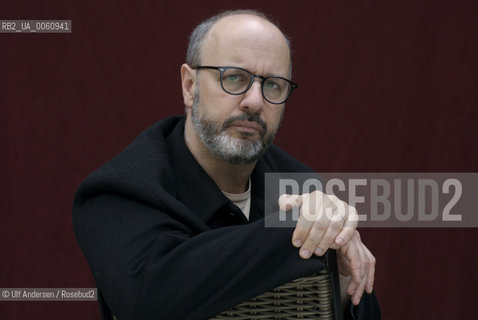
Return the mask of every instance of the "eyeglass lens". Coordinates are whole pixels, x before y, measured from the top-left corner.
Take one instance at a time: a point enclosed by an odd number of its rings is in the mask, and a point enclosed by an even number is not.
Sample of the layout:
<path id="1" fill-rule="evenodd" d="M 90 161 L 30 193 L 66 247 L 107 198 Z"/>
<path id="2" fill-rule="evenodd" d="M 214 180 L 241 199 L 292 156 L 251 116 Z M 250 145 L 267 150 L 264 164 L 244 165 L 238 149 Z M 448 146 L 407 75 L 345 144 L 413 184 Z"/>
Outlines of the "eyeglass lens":
<path id="1" fill-rule="evenodd" d="M 253 77 L 251 74 L 244 70 L 233 68 L 228 68 L 223 71 L 222 78 L 223 89 L 232 94 L 241 94 L 245 92 L 252 83 Z M 284 79 L 277 77 L 268 77 L 263 80 L 262 88 L 265 98 L 275 103 L 280 103 L 286 100 L 291 89 L 290 83 Z"/>

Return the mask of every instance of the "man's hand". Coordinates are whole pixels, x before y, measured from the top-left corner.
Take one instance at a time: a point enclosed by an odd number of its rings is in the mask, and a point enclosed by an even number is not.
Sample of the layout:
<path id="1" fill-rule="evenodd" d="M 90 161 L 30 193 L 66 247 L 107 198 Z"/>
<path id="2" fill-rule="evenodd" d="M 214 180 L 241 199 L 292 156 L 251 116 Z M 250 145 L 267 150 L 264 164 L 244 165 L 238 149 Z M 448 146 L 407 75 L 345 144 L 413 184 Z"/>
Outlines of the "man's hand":
<path id="1" fill-rule="evenodd" d="M 351 275 L 351 279 L 347 286 L 346 291 L 351 297 L 352 304 L 358 305 L 364 290 L 368 293 L 372 293 L 373 288 L 374 278 L 376 259 L 362 242 L 358 231 L 354 231 L 354 234 L 349 242 L 348 242 L 337 251 L 337 257 L 339 273 L 346 276 Z"/>
<path id="2" fill-rule="evenodd" d="M 289 210 L 300 206 L 300 215 L 293 234 L 292 242 L 295 247 L 300 248 L 300 256 L 305 259 L 310 258 L 314 253 L 319 256 L 323 255 L 328 248 L 337 249 L 346 244 L 353 236 L 358 223 L 358 216 L 355 208 L 342 201 L 335 196 L 325 194 L 319 191 L 314 192 L 301 195 L 290 195 L 284 194 L 279 199 L 279 205 L 281 210 Z"/>
<path id="3" fill-rule="evenodd" d="M 347 276 L 352 275 L 347 287 L 347 293 L 351 295 L 352 303 L 358 304 L 365 289 L 370 294 L 373 287 L 375 268 L 375 258 L 361 241 L 359 233 L 355 230 L 358 222 L 358 217 L 356 209 L 332 195 L 326 195 L 318 190 L 309 194 L 297 195 L 282 195 L 279 199 L 280 210 L 289 210 L 300 206 L 300 216 L 293 234 L 292 242 L 295 247 L 300 248 L 299 253 L 303 259 L 307 259 L 314 255 L 322 256 L 328 248 L 337 249 L 339 273 Z"/>

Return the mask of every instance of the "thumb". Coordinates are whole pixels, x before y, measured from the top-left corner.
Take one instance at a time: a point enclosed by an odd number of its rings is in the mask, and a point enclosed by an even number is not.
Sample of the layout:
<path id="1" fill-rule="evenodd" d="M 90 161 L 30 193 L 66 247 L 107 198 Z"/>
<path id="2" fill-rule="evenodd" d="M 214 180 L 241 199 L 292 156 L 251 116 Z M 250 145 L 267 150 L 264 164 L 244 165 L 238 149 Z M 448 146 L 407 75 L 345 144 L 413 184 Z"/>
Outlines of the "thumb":
<path id="1" fill-rule="evenodd" d="M 296 207 L 300 207 L 302 204 L 302 196 L 300 195 L 294 195 L 284 194 L 280 196 L 278 201 L 280 210 L 281 210 L 285 211 L 290 210 Z"/>

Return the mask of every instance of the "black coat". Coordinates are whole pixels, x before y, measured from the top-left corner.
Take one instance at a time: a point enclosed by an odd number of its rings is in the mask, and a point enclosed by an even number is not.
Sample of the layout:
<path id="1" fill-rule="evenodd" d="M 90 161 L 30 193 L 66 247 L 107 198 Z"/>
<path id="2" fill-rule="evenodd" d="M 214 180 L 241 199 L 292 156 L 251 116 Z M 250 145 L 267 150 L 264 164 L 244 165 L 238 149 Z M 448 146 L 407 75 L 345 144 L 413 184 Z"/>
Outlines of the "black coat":
<path id="1" fill-rule="evenodd" d="M 301 276 L 309 275 L 324 267 L 320 259 L 302 260 L 291 243 L 292 228 L 264 228 L 264 172 L 309 172 L 310 169 L 275 146 L 271 146 L 259 160 L 251 176 L 251 200 L 250 223 L 240 209 L 227 199 L 190 153 L 184 141 L 184 117 L 170 117 L 159 122 L 145 131 L 126 149 L 91 175 L 80 185 L 74 201 L 73 218 L 76 237 L 93 273 L 97 286 L 102 292 L 106 302 L 118 319 L 207 319 L 235 305 Z M 359 312 L 378 315 L 379 311 L 374 295 L 364 295 Z"/>

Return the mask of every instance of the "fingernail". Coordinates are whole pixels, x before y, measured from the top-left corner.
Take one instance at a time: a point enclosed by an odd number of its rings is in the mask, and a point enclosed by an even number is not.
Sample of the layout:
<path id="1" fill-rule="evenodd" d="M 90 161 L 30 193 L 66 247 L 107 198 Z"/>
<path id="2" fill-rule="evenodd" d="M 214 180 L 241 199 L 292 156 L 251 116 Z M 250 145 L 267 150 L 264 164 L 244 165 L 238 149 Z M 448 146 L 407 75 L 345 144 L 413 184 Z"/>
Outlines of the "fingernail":
<path id="1" fill-rule="evenodd" d="M 340 245 L 342 245 L 344 241 L 342 237 L 338 237 L 336 240 L 336 243 Z"/>
<path id="2" fill-rule="evenodd" d="M 320 256 L 323 255 L 323 250 L 319 248 L 318 247 L 315 251 L 315 254 Z"/>
<path id="3" fill-rule="evenodd" d="M 296 247 L 300 247 L 302 245 L 302 241 L 299 239 L 298 239 L 294 241 L 294 246 Z"/>
<path id="4" fill-rule="evenodd" d="M 306 259 L 310 257 L 310 253 L 309 251 L 304 249 L 305 250 L 301 250 L 300 253 L 301 257 Z"/>

